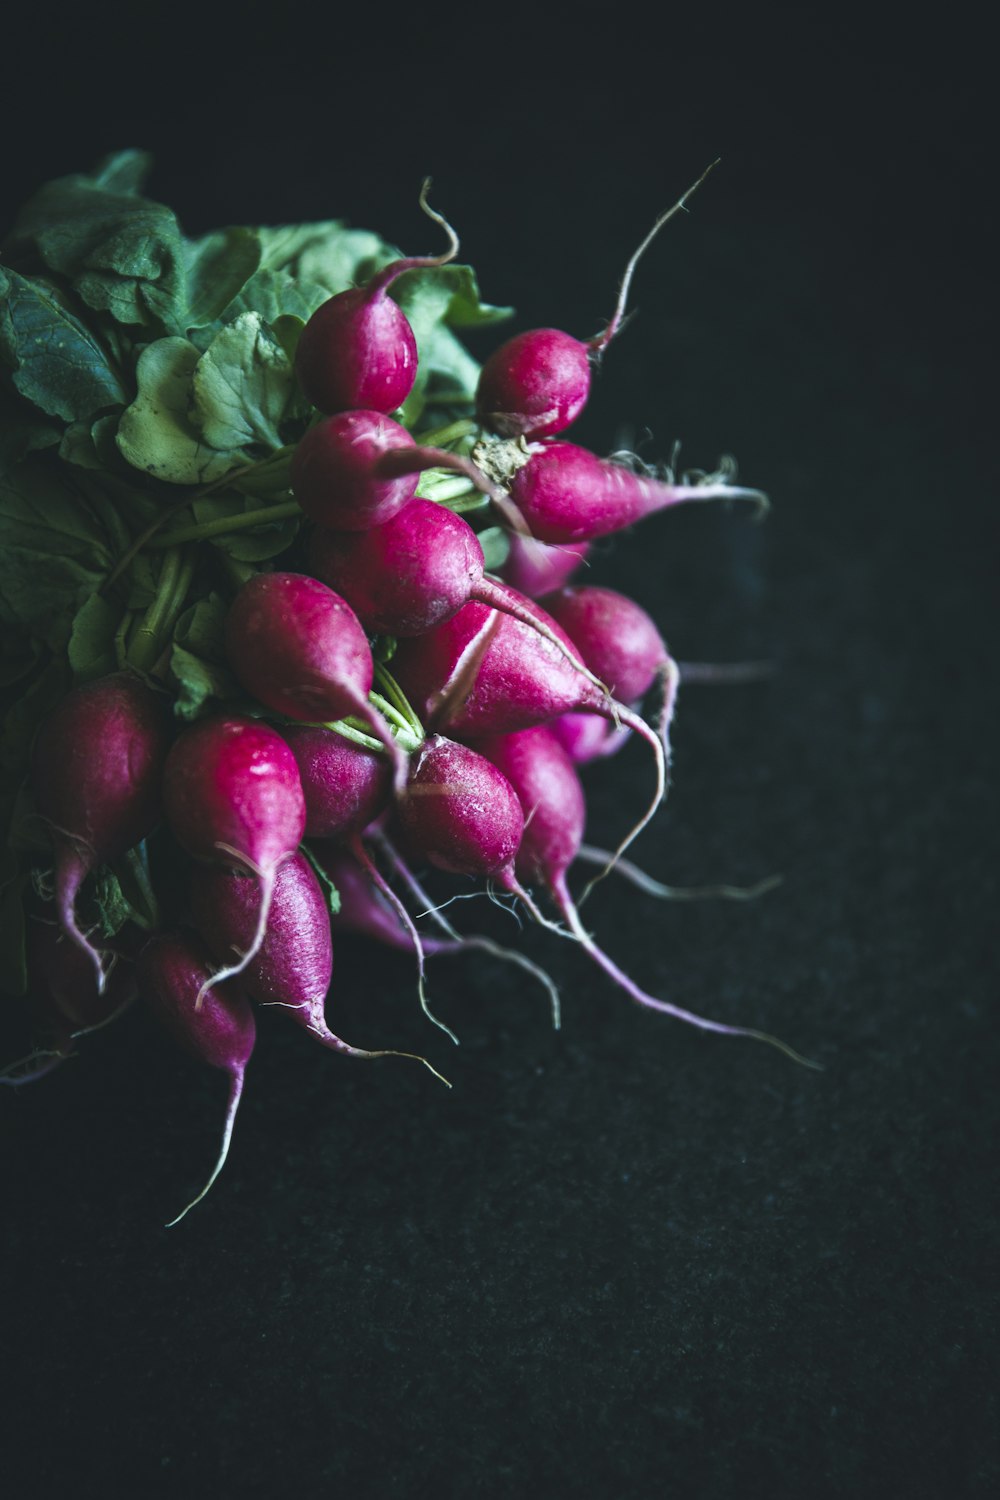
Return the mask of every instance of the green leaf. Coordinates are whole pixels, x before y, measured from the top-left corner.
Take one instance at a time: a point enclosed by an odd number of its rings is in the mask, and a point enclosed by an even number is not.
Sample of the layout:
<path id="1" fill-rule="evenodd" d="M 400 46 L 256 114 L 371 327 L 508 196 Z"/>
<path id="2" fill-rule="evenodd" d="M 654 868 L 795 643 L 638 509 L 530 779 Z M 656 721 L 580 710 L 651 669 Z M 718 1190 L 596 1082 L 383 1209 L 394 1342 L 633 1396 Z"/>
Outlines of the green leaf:
<path id="1" fill-rule="evenodd" d="M 466 403 L 474 400 L 480 367 L 451 331 L 450 326 L 469 327 L 496 323 L 510 316 L 512 309 L 481 303 L 475 275 L 470 266 L 450 266 L 418 269 L 402 274 L 390 292 L 410 321 L 418 345 L 419 365 L 414 389 L 403 408 L 403 421 L 409 425 L 418 419 L 429 387 L 454 393 L 456 403 Z"/>
<path id="2" fill-rule="evenodd" d="M 264 324 L 259 312 L 244 312 L 232 324 L 218 333 L 197 363 L 193 373 L 194 418 L 211 448 L 235 454 L 258 444 L 275 450 L 283 445 L 279 429 L 296 386 L 292 364 L 284 350 Z"/>
<path id="3" fill-rule="evenodd" d="M 21 211 L 7 246 L 9 260 L 36 252 L 50 269 L 71 280 L 78 295 L 92 308 L 109 313 L 118 323 L 179 333 L 183 325 L 186 282 L 181 236 L 174 214 L 163 205 L 136 195 L 133 187 L 139 175 L 136 162 L 120 158 L 103 166 L 104 179 L 81 174 L 60 178 L 43 186 Z"/>
<path id="4" fill-rule="evenodd" d="M 225 322 L 234 321 L 242 312 L 254 312 L 259 314 L 265 322 L 273 326 L 284 316 L 292 315 L 304 321 L 330 296 L 329 291 L 319 283 L 270 268 L 257 270 L 224 310 Z"/>
<path id="5" fill-rule="evenodd" d="M 154 341 L 144 349 L 136 369 L 138 396 L 121 416 L 117 436 L 118 448 L 127 462 L 161 480 L 182 484 L 203 484 L 222 477 L 241 461 L 234 451 L 218 451 L 207 442 L 192 417 L 194 371 L 201 356 L 197 348 L 186 339 L 174 337 Z"/>
<path id="6" fill-rule="evenodd" d="M 11 366 L 13 383 L 19 392 L 43 412 L 70 422 L 92 418 L 100 409 L 127 404 L 129 393 L 100 340 L 66 306 L 54 287 L 42 280 L 25 278 L 6 268 L 0 274 L 0 356 Z"/>
<path id="7" fill-rule="evenodd" d="M 60 466 L 37 457 L 25 462 L 0 482 L 0 539 L 3 545 L 3 567 L 0 571 L 0 625 L 25 631 L 58 652 L 68 641 L 71 621 L 86 598 L 95 591 L 109 571 L 113 560 L 105 529 L 97 514 Z"/>
<path id="8" fill-rule="evenodd" d="M 138 149 L 128 148 L 108 155 L 101 160 L 91 175 L 95 185 L 121 194 L 139 194 L 152 168 L 152 158 L 149 153 Z"/>
<path id="9" fill-rule="evenodd" d="M 213 593 L 182 613 L 175 629 L 170 661 L 170 674 L 177 692 L 173 713 L 185 721 L 193 720 L 215 707 L 219 701 L 231 701 L 241 698 L 241 689 L 226 665 L 224 638 L 226 606 L 220 595 Z"/>
<path id="10" fill-rule="evenodd" d="M 260 524 L 238 529 L 210 538 L 211 544 L 231 557 L 247 562 L 259 562 L 275 556 L 286 550 L 296 536 L 302 520 L 301 514 L 297 513 L 276 521 L 262 520 Z M 193 503 L 192 510 L 196 523 L 201 524 L 259 512 L 262 508 L 258 499 L 253 496 L 228 493 L 209 495 Z"/>
<path id="11" fill-rule="evenodd" d="M 330 295 L 357 284 L 378 265 L 399 257 L 398 253 L 377 235 L 369 231 L 348 228 L 342 220 L 332 220 L 306 224 L 263 228 L 259 230 L 262 244 L 262 268 L 286 271 L 297 279 L 318 283 Z"/>
<path id="12" fill-rule="evenodd" d="M 184 242 L 183 249 L 185 267 L 187 308 L 184 319 L 187 331 L 214 323 L 255 277 L 261 255 L 260 239 L 254 229 L 231 227 L 207 235 L 197 240 Z"/>
<path id="13" fill-rule="evenodd" d="M 483 550 L 485 571 L 495 573 L 501 568 L 509 555 L 510 547 L 510 536 L 505 528 L 491 525 L 478 533 L 478 539 Z"/>

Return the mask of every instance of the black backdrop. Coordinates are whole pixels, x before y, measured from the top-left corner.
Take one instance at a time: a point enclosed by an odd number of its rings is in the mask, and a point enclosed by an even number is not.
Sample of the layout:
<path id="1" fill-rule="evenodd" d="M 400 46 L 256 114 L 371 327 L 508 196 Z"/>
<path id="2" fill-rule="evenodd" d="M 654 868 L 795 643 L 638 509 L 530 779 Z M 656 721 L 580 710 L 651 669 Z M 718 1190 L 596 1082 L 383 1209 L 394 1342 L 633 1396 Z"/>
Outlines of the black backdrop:
<path id="1" fill-rule="evenodd" d="M 206 1170 L 215 1148 L 225 1085 L 172 1054 L 133 1014 L 48 1080 L 2 1099 L 4 1478 L 96 1494 L 339 1492 L 372 1497 L 667 1494 L 682 1496 L 983 1495 L 997 1479 L 995 1425 L 995 1027 L 993 1001 L 995 529 L 987 396 L 992 347 L 986 104 L 973 70 L 976 47 L 858 55 L 854 38 L 784 23 L 718 56 L 725 34 L 666 58 L 620 14 L 614 35 L 590 20 L 557 45 L 443 18 L 420 40 L 375 14 L 379 67 L 359 67 L 375 37 L 312 35 L 315 18 L 273 17 L 268 39 L 207 38 L 191 16 L 152 35 L 90 21 L 55 39 L 26 20 L 7 59 L 3 221 L 35 185 L 130 143 L 155 152 L 152 192 L 177 208 L 186 228 L 343 215 L 417 251 L 428 247 L 415 190 L 427 171 L 489 299 L 518 307 L 517 328 L 551 323 L 586 336 L 606 317 L 626 254 L 650 221 L 717 154 L 723 163 L 636 277 L 634 321 L 609 353 L 578 436 L 602 452 L 625 443 L 708 467 L 726 450 L 774 502 L 763 527 L 707 506 L 658 518 L 600 550 L 598 580 L 627 589 L 651 610 L 682 659 L 773 658 L 768 684 L 685 690 L 677 717 L 674 791 L 636 853 L 653 873 L 678 883 L 784 874 L 784 886 L 753 904 L 660 905 L 611 880 L 588 909 L 598 934 L 648 988 L 692 1008 L 780 1033 L 825 1065 L 815 1074 L 754 1043 L 704 1035 L 629 1005 L 580 955 L 526 933 L 564 989 L 564 1030 L 548 1030 L 543 997 L 499 966 L 465 960 L 433 970 L 434 999 L 463 1038 L 452 1052 L 418 1018 L 407 963 L 343 943 L 331 1002 L 343 1034 L 428 1047 L 455 1083 L 449 1094 L 406 1064 L 349 1065 L 276 1024 L 263 1026 L 228 1166 L 210 1197 L 175 1230 L 161 1228 Z M 632 746 L 590 777 L 593 837 L 612 841 L 645 793 L 648 765 Z"/>

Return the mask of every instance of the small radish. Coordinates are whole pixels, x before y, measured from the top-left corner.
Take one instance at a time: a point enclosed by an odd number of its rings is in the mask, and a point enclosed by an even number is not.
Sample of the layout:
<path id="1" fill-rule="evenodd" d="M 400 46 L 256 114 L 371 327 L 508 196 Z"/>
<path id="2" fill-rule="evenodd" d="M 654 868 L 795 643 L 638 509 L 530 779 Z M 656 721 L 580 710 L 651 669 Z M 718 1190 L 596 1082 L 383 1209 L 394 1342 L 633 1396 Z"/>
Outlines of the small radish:
<path id="1" fill-rule="evenodd" d="M 242 973 L 262 946 L 278 869 L 297 852 L 305 827 L 305 801 L 294 753 L 277 732 L 260 721 L 237 716 L 205 719 L 184 730 L 171 749 L 164 773 L 164 803 L 168 821 L 180 845 L 197 859 L 234 866 L 257 877 L 261 899 L 257 924 L 243 957 L 206 979 L 197 997 L 199 1004 L 212 985 Z"/>
<path id="2" fill-rule="evenodd" d="M 391 769 L 385 757 L 319 725 L 284 725 L 280 731 L 296 759 L 306 803 L 305 838 L 342 839 L 362 831 L 388 806 L 392 793 Z"/>
<path id="3" fill-rule="evenodd" d="M 584 342 L 554 328 L 540 328 L 519 334 L 496 349 L 482 367 L 477 390 L 477 410 L 481 420 L 490 430 L 505 437 L 537 439 L 563 431 L 579 416 L 586 404 L 590 390 L 591 364 L 598 360 L 621 327 L 633 275 L 641 257 L 662 226 L 686 206 L 687 200 L 714 167 L 714 162 L 668 211 L 661 215 L 630 258 L 623 277 L 614 314 L 603 332 Z"/>
<path id="4" fill-rule="evenodd" d="M 330 722 L 353 714 L 385 745 L 394 762 L 400 786 L 406 778 L 406 759 L 385 722 L 368 701 L 375 671 L 366 634 L 350 606 L 323 582 L 302 573 L 278 572 L 254 574 L 240 589 L 226 616 L 225 645 L 230 665 L 243 686 L 270 710 L 300 721 Z"/>
<path id="5" fill-rule="evenodd" d="M 357 1058 L 416 1055 L 389 1050 L 366 1050 L 350 1046 L 330 1030 L 324 1015 L 334 965 L 328 903 L 308 858 L 300 852 L 290 857 L 277 872 L 264 939 L 242 976 L 243 986 L 255 1000 L 287 1009 L 292 1019 L 329 1049 Z M 238 873 L 216 867 L 203 867 L 192 873 L 190 896 L 195 925 L 220 962 L 243 950 L 253 937 L 259 923 L 262 897 L 256 882 Z M 440 1077 L 424 1058 L 415 1058 Z"/>
<path id="6" fill-rule="evenodd" d="M 520 593 L 530 598 L 538 598 L 563 586 L 586 559 L 590 544 L 586 541 L 556 546 L 551 546 L 528 535 L 512 532 L 509 537 L 509 554 L 499 572 L 500 578 Z"/>
<path id="7" fill-rule="evenodd" d="M 310 542 L 309 565 L 318 578 L 345 597 L 367 632 L 404 637 L 420 635 L 454 614 L 472 599 L 513 615 L 531 628 L 547 633 L 540 616 L 511 588 L 486 578 L 483 549 L 474 531 L 461 516 L 429 500 L 417 498 L 392 519 L 365 532 L 336 532 L 317 527 Z M 562 650 L 561 637 L 550 634 L 550 639 Z M 579 652 L 569 658 L 577 663 Z"/>
<path id="8" fill-rule="evenodd" d="M 76 924 L 75 903 L 82 882 L 98 865 L 118 858 L 153 832 L 161 816 L 161 780 L 169 743 L 167 700 L 130 672 L 118 672 L 71 690 L 41 727 L 32 752 L 31 782 L 37 811 L 49 827 L 55 859 L 55 896 L 62 931 L 87 955 L 96 972 L 98 994 L 104 989 L 105 977 L 102 955 Z"/>
<path id="9" fill-rule="evenodd" d="M 572 763 L 546 725 L 478 742 L 476 748 L 501 770 L 521 802 L 525 820 L 524 832 L 515 860 L 515 870 L 520 880 L 541 885 L 550 896 L 572 935 L 610 978 L 636 1002 L 706 1030 L 765 1041 L 799 1061 L 815 1067 L 780 1040 L 761 1031 L 712 1021 L 653 997 L 636 985 L 596 943 L 583 925 L 567 884 L 567 873 L 580 849 L 585 821 L 584 793 Z"/>
<path id="10" fill-rule="evenodd" d="M 657 769 L 654 796 L 645 814 L 618 848 L 619 855 L 647 824 L 665 794 L 667 759 L 664 745 L 653 729 L 633 710 L 607 696 L 573 667 L 570 657 L 578 654 L 567 636 L 537 603 L 515 597 L 562 640 L 563 652 L 518 619 L 475 602 L 466 605 L 454 617 L 419 637 L 401 642 L 392 663 L 395 678 L 425 724 L 460 739 L 514 731 L 547 722 L 565 713 L 586 710 L 634 730 L 653 750 Z"/>
<path id="11" fill-rule="evenodd" d="M 530 459 L 515 471 L 509 485 L 510 502 L 526 529 L 539 540 L 550 544 L 567 544 L 601 537 L 629 527 L 650 515 L 680 503 L 718 499 L 748 499 L 764 510 L 768 499 L 759 491 L 736 486 L 726 478 L 681 485 L 639 474 L 619 463 L 601 459 L 583 447 L 559 441 L 532 444 Z"/>
<path id="12" fill-rule="evenodd" d="M 607 758 L 619 752 L 631 737 L 631 730 L 625 725 L 618 726 L 592 713 L 575 712 L 563 715 L 553 720 L 549 726 L 575 765 L 587 764 L 599 759 Z"/>
<path id="13" fill-rule="evenodd" d="M 201 1192 L 166 1226 L 175 1225 L 208 1193 L 226 1161 L 244 1082 L 245 1068 L 254 1048 L 256 1029 L 252 1008 L 246 997 L 233 985 L 215 986 L 206 995 L 211 979 L 209 957 L 193 934 L 171 929 L 154 935 L 140 954 L 136 968 L 140 992 L 159 1022 L 192 1056 L 229 1074 L 230 1087 L 221 1148 L 214 1169 Z"/>
<path id="14" fill-rule="evenodd" d="M 319 524 L 341 530 L 360 530 L 386 522 L 413 499 L 419 480 L 420 468 L 387 474 L 376 466 L 383 454 L 417 446 L 407 429 L 380 412 L 370 409 L 352 409 L 329 417 L 307 430 L 297 446 L 291 462 L 290 481 L 294 495 L 305 514 Z"/>
<path id="15" fill-rule="evenodd" d="M 427 862 L 440 870 L 476 877 L 498 879 L 505 888 L 522 899 L 534 919 L 549 926 L 515 875 L 514 861 L 524 829 L 524 818 L 517 794 L 497 767 L 472 749 L 440 735 L 432 735 L 415 756 L 404 796 L 397 800 L 396 813 L 405 837 Z"/>
<path id="16" fill-rule="evenodd" d="M 646 610 L 623 594 L 611 589 L 594 585 L 570 585 L 544 595 L 538 602 L 559 624 L 576 647 L 585 663 L 608 687 L 615 696 L 629 704 L 641 699 L 672 663 L 667 647 L 655 623 Z"/>
<path id="17" fill-rule="evenodd" d="M 402 258 L 393 262 L 378 273 L 363 287 L 344 290 L 323 303 L 307 321 L 297 346 L 295 364 L 299 383 L 308 400 L 322 412 L 333 413 L 364 407 L 387 414 L 402 405 L 412 389 L 417 372 L 418 352 L 413 330 L 404 313 L 387 294 L 392 283 L 407 270 L 444 266 L 456 257 L 460 244 L 450 225 L 427 205 L 426 198 L 431 183 L 425 179 L 419 203 L 424 212 L 444 229 L 449 239 L 449 249 L 439 256 Z"/>

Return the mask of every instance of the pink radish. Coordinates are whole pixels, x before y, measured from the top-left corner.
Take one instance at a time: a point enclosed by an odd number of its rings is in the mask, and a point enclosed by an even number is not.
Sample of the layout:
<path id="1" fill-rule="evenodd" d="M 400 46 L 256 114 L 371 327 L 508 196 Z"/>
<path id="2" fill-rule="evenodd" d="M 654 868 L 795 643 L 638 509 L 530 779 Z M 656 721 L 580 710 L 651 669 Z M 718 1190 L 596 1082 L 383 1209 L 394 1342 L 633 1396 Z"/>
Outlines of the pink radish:
<path id="1" fill-rule="evenodd" d="M 357 1058 L 416 1055 L 383 1049 L 371 1051 L 350 1046 L 330 1030 L 324 1015 L 332 975 L 333 954 L 328 903 L 310 863 L 303 853 L 290 856 L 277 873 L 265 935 L 260 947 L 244 971 L 243 984 L 254 1000 L 286 1009 L 294 1020 L 329 1049 Z M 260 919 L 261 893 L 255 881 L 225 869 L 206 867 L 193 872 L 190 893 L 194 923 L 220 962 L 243 950 L 252 939 Z M 440 1077 L 424 1058 L 415 1058 Z"/>
<path id="2" fill-rule="evenodd" d="M 104 990 L 105 976 L 102 955 L 77 925 L 75 906 L 81 883 L 96 866 L 120 857 L 154 831 L 161 816 L 160 786 L 169 742 L 167 700 L 130 672 L 118 672 L 71 690 L 41 727 L 32 754 L 31 781 L 37 811 L 49 827 L 55 859 L 55 895 L 62 931 L 87 955 L 96 972 L 98 993 Z"/>
<path id="3" fill-rule="evenodd" d="M 407 270 L 442 266 L 453 260 L 459 249 L 458 237 L 444 219 L 428 207 L 426 196 L 431 184 L 428 178 L 421 189 L 420 202 L 424 212 L 444 228 L 449 238 L 449 249 L 439 256 L 402 258 L 383 268 L 364 287 L 344 290 L 323 303 L 305 324 L 297 347 L 295 365 L 300 385 L 308 400 L 322 412 L 333 413 L 363 407 L 387 414 L 400 406 L 412 390 L 417 370 L 418 354 L 415 336 L 405 314 L 387 294 L 392 283 Z"/>
<path id="4" fill-rule="evenodd" d="M 532 537 L 515 531 L 510 533 L 508 557 L 499 571 L 501 578 L 520 593 L 530 598 L 538 598 L 563 586 L 586 559 L 590 544 L 586 541 L 556 546 L 551 546 Z"/>
<path id="5" fill-rule="evenodd" d="M 155 934 L 138 958 L 138 981 L 141 994 L 156 1018 L 192 1056 L 229 1074 L 230 1087 L 221 1148 L 214 1169 L 202 1190 L 166 1227 L 177 1224 L 208 1192 L 221 1171 L 227 1157 L 244 1082 L 245 1069 L 255 1043 L 256 1029 L 252 1009 L 246 997 L 233 985 L 215 986 L 207 993 L 212 979 L 208 957 L 195 937 L 178 929 Z"/>
<path id="6" fill-rule="evenodd" d="M 320 581 L 302 573 L 256 573 L 241 587 L 226 617 L 225 647 L 231 667 L 243 686 L 270 710 L 297 720 L 330 722 L 352 714 L 361 719 L 392 755 L 400 785 L 405 780 L 406 760 L 385 722 L 368 701 L 374 671 L 370 647 L 362 626 L 346 601 Z"/>
<path id="7" fill-rule="evenodd" d="M 255 876 L 260 892 L 258 921 L 245 953 L 235 962 L 208 978 L 197 998 L 200 1004 L 211 985 L 242 973 L 262 947 L 278 869 L 297 851 L 305 827 L 305 801 L 294 755 L 280 735 L 261 721 L 235 716 L 206 719 L 187 728 L 178 738 L 168 756 L 164 776 L 165 813 L 175 836 L 183 848 L 197 859 L 233 866 Z"/>
<path id="8" fill-rule="evenodd" d="M 548 892 L 573 937 L 616 984 L 640 1005 L 680 1019 L 701 1029 L 765 1041 L 800 1062 L 813 1066 L 779 1039 L 759 1031 L 712 1021 L 652 996 L 635 984 L 596 943 L 583 925 L 567 884 L 567 873 L 580 848 L 585 822 L 584 793 L 572 763 L 546 725 L 478 742 L 476 748 L 501 770 L 520 800 L 525 818 L 524 832 L 514 864 L 520 881 L 539 884 Z"/>
<path id="9" fill-rule="evenodd" d="M 564 714 L 553 720 L 549 726 L 575 765 L 587 764 L 599 759 L 607 758 L 619 752 L 631 737 L 631 730 L 625 725 L 618 726 L 592 713 L 584 712 Z"/>
<path id="10" fill-rule="evenodd" d="M 341 734 L 318 725 L 283 725 L 281 732 L 296 759 L 306 803 L 305 838 L 341 839 L 359 833 L 388 806 L 392 792 L 391 771 L 385 757 L 347 739 Z"/>
<path id="11" fill-rule="evenodd" d="M 622 326 L 631 280 L 641 257 L 662 226 L 686 206 L 687 201 L 715 165 L 714 161 L 698 180 L 658 219 L 630 258 L 623 277 L 614 314 L 602 333 L 584 342 L 554 328 L 535 329 L 515 336 L 492 353 L 482 368 L 477 390 L 477 410 L 481 420 L 490 430 L 506 437 L 542 438 L 563 431 L 580 415 L 586 404 L 591 384 L 591 362 L 596 362 Z"/>
<path id="12" fill-rule="evenodd" d="M 336 532 L 318 528 L 312 538 L 308 563 L 317 577 L 344 596 L 367 631 L 405 637 L 420 635 L 454 614 L 472 599 L 512 614 L 533 629 L 546 629 L 539 615 L 515 590 L 490 580 L 484 573 L 484 555 L 477 535 L 461 516 L 432 501 L 417 498 L 391 520 L 365 532 Z M 572 653 L 572 661 L 579 661 L 579 653 Z"/>
<path id="13" fill-rule="evenodd" d="M 764 510 L 768 499 L 759 491 L 736 486 L 724 479 L 691 484 L 670 483 L 638 473 L 620 463 L 600 459 L 583 447 L 559 441 L 533 444 L 530 460 L 517 470 L 509 484 L 510 501 L 527 530 L 540 541 L 552 544 L 566 544 L 593 539 L 624 529 L 653 514 L 680 503 L 718 499 L 748 499 Z"/>
<path id="14" fill-rule="evenodd" d="M 291 487 L 304 513 L 321 525 L 343 530 L 363 530 L 388 520 L 412 500 L 419 482 L 419 469 L 387 474 L 377 469 L 377 461 L 386 453 L 416 446 L 408 430 L 382 413 L 368 409 L 354 409 L 329 417 L 309 429 L 298 443 L 291 464 Z"/>
<path id="15" fill-rule="evenodd" d="M 556 620 L 579 651 L 581 658 L 618 698 L 628 703 L 641 699 L 671 662 L 667 647 L 655 623 L 646 610 L 623 594 L 611 589 L 594 585 L 570 585 L 544 595 L 538 602 Z"/>

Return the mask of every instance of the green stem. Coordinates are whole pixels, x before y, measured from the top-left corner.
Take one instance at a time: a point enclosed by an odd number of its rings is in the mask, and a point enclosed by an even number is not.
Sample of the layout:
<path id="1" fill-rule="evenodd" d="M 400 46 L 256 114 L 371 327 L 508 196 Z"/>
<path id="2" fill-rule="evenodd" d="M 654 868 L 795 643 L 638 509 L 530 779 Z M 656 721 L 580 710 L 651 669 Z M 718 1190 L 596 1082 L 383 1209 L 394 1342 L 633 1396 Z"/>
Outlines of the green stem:
<path id="1" fill-rule="evenodd" d="M 490 497 L 474 489 L 468 489 L 455 496 L 439 499 L 439 503 L 455 513 L 460 514 L 487 509 L 490 503 Z"/>
<path id="2" fill-rule="evenodd" d="M 469 419 L 459 419 L 444 426 L 436 428 L 417 436 L 415 440 L 418 446 L 427 446 L 444 447 L 451 443 L 456 442 L 479 431 L 478 423 Z"/>
<path id="3" fill-rule="evenodd" d="M 125 860 L 147 909 L 145 920 L 132 908 L 134 921 L 143 929 L 153 931 L 159 926 L 160 920 L 159 904 L 152 886 L 148 866 L 148 857 L 144 843 L 127 851 Z"/>
<path id="4" fill-rule="evenodd" d="M 412 727 L 396 707 L 379 693 L 373 690 L 368 694 L 369 700 L 389 723 L 394 730 L 404 730 L 408 735 Z"/>
<path id="5" fill-rule="evenodd" d="M 149 549 L 167 549 L 183 543 L 203 540 L 290 518 L 302 514 L 298 501 L 289 501 L 247 512 L 231 517 L 221 517 L 211 521 L 196 523 L 150 539 L 146 544 Z"/>
<path id="6" fill-rule="evenodd" d="M 140 671 L 150 671 L 160 656 L 166 637 L 176 620 L 191 582 L 193 564 L 179 546 L 167 552 L 161 570 L 155 597 L 148 607 L 128 649 L 127 663 Z"/>
<path id="7" fill-rule="evenodd" d="M 421 744 L 425 738 L 424 729 L 416 713 L 397 682 L 384 663 L 374 662 L 374 679 L 382 693 L 403 717 L 407 726 L 418 738 Z"/>

